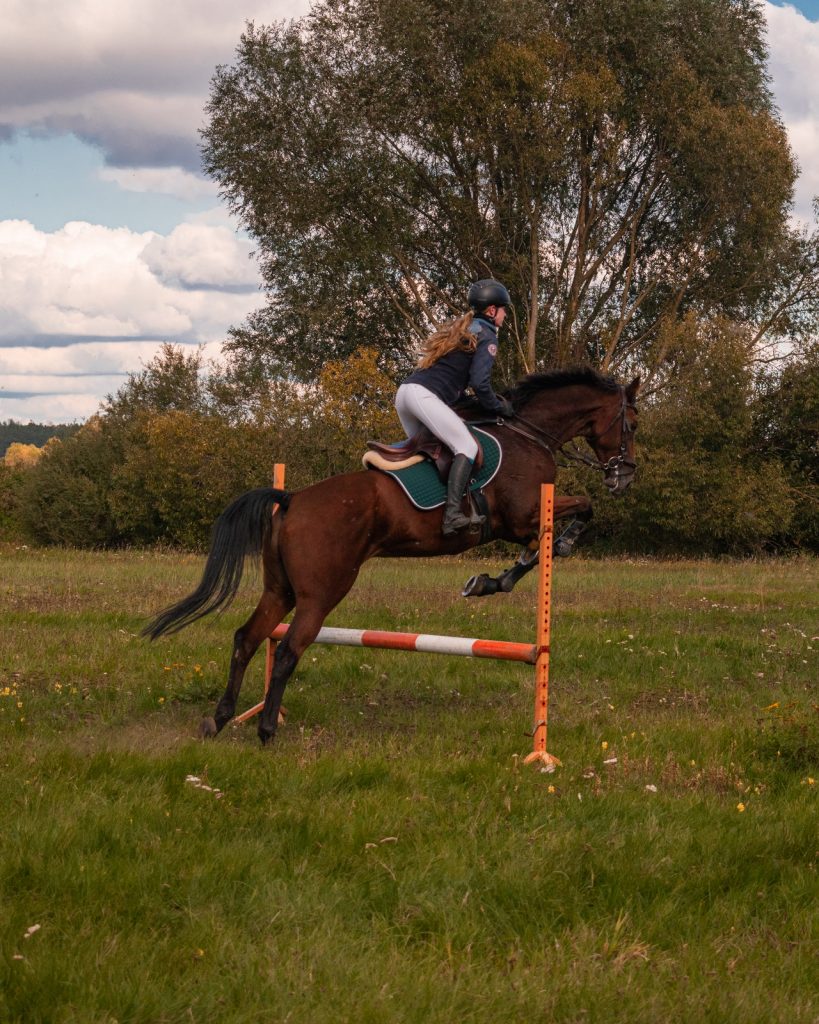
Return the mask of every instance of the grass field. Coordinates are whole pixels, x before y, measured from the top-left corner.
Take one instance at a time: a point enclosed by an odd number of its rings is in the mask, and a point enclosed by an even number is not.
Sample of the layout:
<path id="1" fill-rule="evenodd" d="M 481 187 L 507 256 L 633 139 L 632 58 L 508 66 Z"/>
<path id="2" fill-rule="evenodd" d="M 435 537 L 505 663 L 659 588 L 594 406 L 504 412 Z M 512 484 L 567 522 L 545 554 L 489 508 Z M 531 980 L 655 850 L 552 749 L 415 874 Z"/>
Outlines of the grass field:
<path id="1" fill-rule="evenodd" d="M 318 647 L 309 650 L 284 700 L 290 713 L 272 751 L 258 749 L 254 726 L 231 728 L 207 745 L 195 739 L 197 724 L 222 692 L 232 633 L 258 596 L 252 574 L 232 611 L 150 646 L 137 635 L 151 613 L 194 587 L 202 559 L 167 553 L 86 554 L 0 548 L 0 822 L 0 1022 L 128 1022 L 441 1022 L 727 1022 L 814 1024 L 819 1019 L 817 937 L 819 834 L 819 563 L 810 560 L 742 562 L 569 561 L 556 566 L 549 748 L 564 764 L 553 776 L 523 766 L 532 712 L 531 667 L 424 655 Z M 329 623 L 532 640 L 534 579 L 512 594 L 468 602 L 457 597 L 472 561 L 373 562 Z M 241 707 L 259 699 L 261 660 L 249 672 Z"/>

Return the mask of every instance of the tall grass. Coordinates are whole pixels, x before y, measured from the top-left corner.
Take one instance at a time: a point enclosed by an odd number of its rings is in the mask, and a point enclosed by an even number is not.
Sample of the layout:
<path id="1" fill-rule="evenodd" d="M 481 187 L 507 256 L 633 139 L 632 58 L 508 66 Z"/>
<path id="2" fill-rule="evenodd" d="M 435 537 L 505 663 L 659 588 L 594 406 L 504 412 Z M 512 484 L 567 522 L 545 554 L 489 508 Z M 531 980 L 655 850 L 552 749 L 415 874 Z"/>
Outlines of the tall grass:
<path id="1" fill-rule="evenodd" d="M 5 797 L 0 804 L 0 1022 L 488 1022 L 816 1022 L 817 862 L 819 571 L 816 561 L 705 562 L 577 561 L 556 566 L 549 749 L 564 761 L 553 776 L 523 767 L 532 712 L 531 667 L 424 655 L 318 647 L 309 649 L 285 697 L 289 717 L 272 750 L 259 750 L 253 726 L 229 728 L 213 743 L 195 740 L 196 726 L 222 691 L 233 631 L 256 601 L 251 579 L 231 612 L 149 646 L 137 634 L 155 610 L 193 589 L 202 559 L 171 554 L 86 554 L 6 548 L 0 552 L 0 745 Z M 372 563 L 330 623 L 527 640 L 533 632 L 533 579 L 511 594 L 467 603 L 457 593 L 473 565 L 454 561 Z M 261 685 L 261 662 L 249 672 L 242 704 L 257 700 Z"/>

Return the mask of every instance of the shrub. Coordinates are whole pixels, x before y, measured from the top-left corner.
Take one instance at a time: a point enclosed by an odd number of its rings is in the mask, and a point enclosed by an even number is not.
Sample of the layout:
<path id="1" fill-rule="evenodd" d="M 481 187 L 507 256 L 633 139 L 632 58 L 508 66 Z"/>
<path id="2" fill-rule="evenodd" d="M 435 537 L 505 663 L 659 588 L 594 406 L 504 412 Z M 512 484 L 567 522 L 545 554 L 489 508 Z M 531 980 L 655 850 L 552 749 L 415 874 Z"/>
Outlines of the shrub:
<path id="1" fill-rule="evenodd" d="M 25 473 L 19 486 L 19 515 L 22 526 L 32 539 L 44 544 L 62 544 L 80 547 L 103 547 L 119 542 L 122 538 L 110 509 L 109 499 L 112 473 L 120 458 L 122 440 L 118 433 L 110 428 L 104 419 L 95 417 L 64 441 L 50 441 L 38 462 Z"/>
<path id="2" fill-rule="evenodd" d="M 122 461 L 114 470 L 109 502 L 118 532 L 133 543 L 166 542 L 188 548 L 201 549 L 207 542 L 213 522 L 227 504 L 243 491 L 269 483 L 275 445 L 271 436 L 264 430 L 249 424 L 230 425 L 217 417 L 201 413 L 178 411 L 139 418 L 132 426 Z"/>

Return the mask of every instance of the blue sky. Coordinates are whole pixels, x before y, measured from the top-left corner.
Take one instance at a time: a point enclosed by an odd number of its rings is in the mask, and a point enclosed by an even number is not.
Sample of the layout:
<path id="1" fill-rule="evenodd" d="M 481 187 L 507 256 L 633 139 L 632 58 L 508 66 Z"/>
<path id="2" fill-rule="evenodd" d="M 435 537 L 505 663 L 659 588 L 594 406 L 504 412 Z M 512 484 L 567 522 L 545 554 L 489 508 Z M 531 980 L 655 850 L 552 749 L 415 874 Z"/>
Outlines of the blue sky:
<path id="1" fill-rule="evenodd" d="M 800 3 L 794 3 L 786 4 L 782 2 L 777 2 L 776 5 L 781 7 L 790 6 L 794 7 L 809 19 L 814 21 L 819 20 L 819 0 L 800 0 Z"/>
<path id="2" fill-rule="evenodd" d="M 204 181 L 201 186 L 208 189 L 197 198 L 146 191 L 128 191 L 115 181 L 100 180 L 100 175 L 106 168 L 104 151 L 69 134 L 46 137 L 21 132 L 11 141 L 0 145 L 0 220 L 25 218 L 42 231 L 52 232 L 62 227 L 67 219 L 88 221 L 112 227 L 127 226 L 136 231 L 153 231 L 168 233 L 192 213 L 203 213 L 214 206 L 216 194 Z"/>
<path id="3" fill-rule="evenodd" d="M 211 74 L 218 63 L 230 62 L 245 21 L 268 22 L 305 13 L 310 0 L 207 0 L 62 0 L 3 0 L 3 31 L 0 35 L 0 418 L 54 422 L 85 419 L 132 372 L 149 360 L 163 341 L 205 348 L 206 354 L 217 356 L 226 331 L 262 303 L 259 277 L 247 242 L 224 210 L 213 185 L 199 173 L 198 140 Z M 766 3 L 772 86 L 802 172 L 796 190 L 795 213 L 811 219 L 811 199 L 819 190 L 819 0 L 802 0 L 797 4 Z"/>

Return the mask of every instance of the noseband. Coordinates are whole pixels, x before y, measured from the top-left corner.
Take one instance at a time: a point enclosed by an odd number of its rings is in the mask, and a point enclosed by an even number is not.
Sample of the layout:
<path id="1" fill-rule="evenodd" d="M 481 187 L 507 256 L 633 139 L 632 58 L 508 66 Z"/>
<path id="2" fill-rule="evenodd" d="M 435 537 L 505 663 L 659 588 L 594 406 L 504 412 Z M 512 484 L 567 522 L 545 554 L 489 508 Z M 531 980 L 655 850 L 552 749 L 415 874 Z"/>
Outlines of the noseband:
<path id="1" fill-rule="evenodd" d="M 620 421 L 620 443 L 618 455 L 612 457 L 604 464 L 597 461 L 597 468 L 601 469 L 605 474 L 616 470 L 622 465 L 632 469 L 636 468 L 635 461 L 627 457 L 628 437 L 633 431 L 627 417 L 627 412 L 629 407 L 624 386 L 620 385 L 621 407 L 606 429 L 598 436 L 603 438 L 614 425 L 619 417 Z"/>

